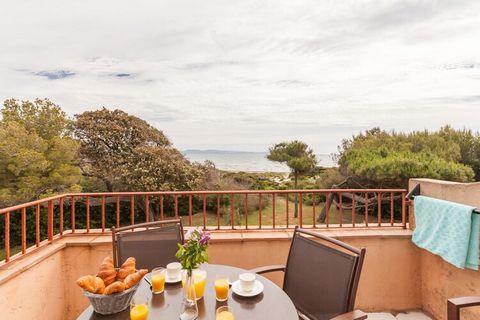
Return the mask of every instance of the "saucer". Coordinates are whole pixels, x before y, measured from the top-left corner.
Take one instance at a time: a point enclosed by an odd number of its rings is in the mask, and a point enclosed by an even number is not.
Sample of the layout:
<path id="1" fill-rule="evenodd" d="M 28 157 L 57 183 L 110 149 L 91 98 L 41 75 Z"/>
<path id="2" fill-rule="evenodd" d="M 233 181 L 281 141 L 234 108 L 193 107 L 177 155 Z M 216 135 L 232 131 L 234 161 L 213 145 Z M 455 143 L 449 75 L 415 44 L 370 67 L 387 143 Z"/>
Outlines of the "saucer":
<path id="1" fill-rule="evenodd" d="M 181 281 L 182 281 L 182 275 L 181 273 L 175 278 L 171 278 L 167 276 L 165 278 L 165 282 L 170 284 L 177 283 Z"/>
<path id="2" fill-rule="evenodd" d="M 250 291 L 243 291 L 240 285 L 240 280 L 236 280 L 238 281 L 233 282 L 231 289 L 236 294 L 243 297 L 251 297 L 256 296 L 259 294 L 263 292 L 264 286 L 260 281 L 256 280 L 253 289 Z"/>

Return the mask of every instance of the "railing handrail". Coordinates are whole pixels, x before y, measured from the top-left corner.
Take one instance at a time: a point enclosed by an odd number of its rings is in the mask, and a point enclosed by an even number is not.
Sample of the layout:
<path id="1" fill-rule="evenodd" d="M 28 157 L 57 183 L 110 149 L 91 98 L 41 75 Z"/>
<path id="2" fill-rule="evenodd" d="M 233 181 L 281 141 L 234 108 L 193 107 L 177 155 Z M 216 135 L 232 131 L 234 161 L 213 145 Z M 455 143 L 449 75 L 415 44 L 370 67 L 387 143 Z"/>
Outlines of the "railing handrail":
<path id="1" fill-rule="evenodd" d="M 27 253 L 27 246 L 31 244 L 38 248 L 52 242 L 59 235 L 76 232 L 77 221 L 89 234 L 92 226 L 92 214 L 96 216 L 94 223 L 101 226 L 101 233 L 109 232 L 109 225 L 113 223 L 118 228 L 125 224 L 127 218 L 130 225 L 168 218 L 185 218 L 185 225 L 201 227 L 205 230 L 223 230 L 227 227 L 232 230 L 245 230 L 292 229 L 296 224 L 301 228 L 316 228 L 347 227 L 355 228 L 360 225 L 381 227 L 385 226 L 394 227 L 400 226 L 405 229 L 407 225 L 406 208 L 409 203 L 405 196 L 409 190 L 403 189 L 366 189 L 357 188 L 353 189 L 299 189 L 277 190 L 208 190 L 186 191 L 159 191 L 64 193 L 0 209 L 0 215 L 4 223 L 4 244 L 5 260 L 0 262 L 0 267 Z M 11 242 L 21 243 L 21 254 L 10 255 Z M 13 215 L 17 220 L 13 220 L 17 238 L 11 241 L 10 237 L 11 225 L 10 220 Z M 329 220 L 329 208 L 336 206 L 333 219 Z M 100 222 L 98 218 L 98 211 L 92 213 L 93 206 L 100 206 Z M 30 230 L 35 226 L 34 234 L 29 232 L 27 244 L 27 219 Z M 292 218 L 292 208 L 288 205 L 295 202 L 295 210 Z M 113 208 L 111 198 L 116 198 Z M 46 222 L 41 218 L 46 212 Z M 123 205 L 126 199 L 130 205 Z M 395 221 L 395 211 L 397 211 L 397 221 Z M 47 242 L 43 241 L 46 232 Z M 398 213 L 402 214 L 399 222 Z M 81 210 L 76 217 L 77 209 Z M 296 200 L 290 200 L 293 195 Z M 304 203 L 308 198 L 310 203 Z"/>
<path id="2" fill-rule="evenodd" d="M 16 211 L 24 208 L 33 206 L 45 203 L 51 201 L 63 198 L 64 198 L 69 194 L 59 194 L 61 195 L 57 195 L 44 198 L 16 205 L 13 206 L 0 209 L 0 214 L 2 214 L 8 212 Z"/>
<path id="3" fill-rule="evenodd" d="M 65 193 L 36 200 L 8 207 L 0 209 L 0 214 L 19 210 L 24 208 L 46 203 L 51 201 L 69 197 L 100 197 L 102 196 L 107 197 L 145 195 L 179 195 L 197 195 L 232 194 L 285 194 L 320 193 L 363 193 L 367 192 L 372 193 L 398 193 L 407 192 L 407 189 L 376 189 L 368 188 L 364 189 L 358 188 L 353 189 L 297 189 L 275 190 L 253 190 L 249 189 L 239 190 L 207 190 L 185 191 L 159 191 L 111 192 L 71 193 Z"/>

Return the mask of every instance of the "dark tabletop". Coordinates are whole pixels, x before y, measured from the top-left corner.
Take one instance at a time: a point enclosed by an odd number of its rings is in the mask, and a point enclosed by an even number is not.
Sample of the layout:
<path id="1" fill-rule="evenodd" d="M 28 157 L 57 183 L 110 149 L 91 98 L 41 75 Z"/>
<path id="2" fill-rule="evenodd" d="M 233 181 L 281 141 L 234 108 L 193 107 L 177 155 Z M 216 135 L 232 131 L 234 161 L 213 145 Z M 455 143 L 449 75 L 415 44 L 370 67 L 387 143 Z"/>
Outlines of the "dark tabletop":
<path id="1" fill-rule="evenodd" d="M 209 264 L 204 264 L 201 269 L 207 271 L 207 280 L 204 297 L 198 301 L 199 316 L 198 320 L 215 320 L 215 312 L 218 307 L 224 305 L 228 305 L 233 311 L 236 320 L 265 320 L 269 319 L 282 320 L 298 320 L 298 316 L 293 303 L 283 290 L 269 280 L 261 276 L 257 275 L 257 279 L 263 283 L 264 287 L 264 291 L 256 297 L 246 298 L 238 296 L 229 289 L 229 299 L 225 302 L 217 302 L 215 298 L 214 282 L 216 274 L 228 275 L 231 282 L 237 280 L 240 273 L 247 272 L 239 268 L 229 266 Z M 143 279 L 136 294 L 143 294 L 151 297 L 149 308 L 149 319 L 170 320 L 174 320 L 179 319 L 179 314 L 181 309 L 182 295 L 182 290 L 181 283 L 175 284 L 166 284 L 164 294 L 152 295 L 148 283 Z M 93 319 L 116 320 L 129 320 L 129 308 L 122 312 L 111 315 L 101 315 L 94 312 L 91 305 L 77 318 L 81 320 Z"/>

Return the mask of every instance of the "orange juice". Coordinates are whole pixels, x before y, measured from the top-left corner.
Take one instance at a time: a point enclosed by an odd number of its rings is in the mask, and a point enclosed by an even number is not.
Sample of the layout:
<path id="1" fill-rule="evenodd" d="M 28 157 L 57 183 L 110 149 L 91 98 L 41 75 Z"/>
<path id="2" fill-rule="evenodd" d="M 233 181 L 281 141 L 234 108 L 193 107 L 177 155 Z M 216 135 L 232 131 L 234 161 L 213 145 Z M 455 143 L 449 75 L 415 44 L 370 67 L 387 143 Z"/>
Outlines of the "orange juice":
<path id="1" fill-rule="evenodd" d="M 152 292 L 155 293 L 161 293 L 164 291 L 165 283 L 165 273 L 162 273 L 158 274 L 153 274 L 151 278 L 152 288 Z"/>
<path id="2" fill-rule="evenodd" d="M 216 315 L 216 320 L 233 320 L 235 319 L 233 313 L 232 313 L 229 311 L 222 311 Z"/>
<path id="3" fill-rule="evenodd" d="M 218 279 L 215 281 L 215 285 L 216 299 L 219 301 L 223 301 L 227 300 L 229 288 L 228 279 Z"/>
<path id="4" fill-rule="evenodd" d="M 196 269 L 198 270 L 193 270 L 192 276 L 193 278 L 195 290 L 196 300 L 203 298 L 206 284 L 207 275 L 206 271 Z M 182 278 L 182 287 L 184 287 L 185 286 L 186 278 L 187 277 L 186 272 L 185 273 Z"/>
<path id="5" fill-rule="evenodd" d="M 196 298 L 198 300 L 202 298 L 203 298 L 206 284 L 206 280 L 207 276 L 206 271 L 202 270 L 195 270 L 193 273 L 193 277 L 194 281 Z"/>
<path id="6" fill-rule="evenodd" d="M 141 304 L 134 306 L 130 311 L 130 319 L 133 320 L 147 320 L 149 311 L 148 306 L 145 304 Z"/>

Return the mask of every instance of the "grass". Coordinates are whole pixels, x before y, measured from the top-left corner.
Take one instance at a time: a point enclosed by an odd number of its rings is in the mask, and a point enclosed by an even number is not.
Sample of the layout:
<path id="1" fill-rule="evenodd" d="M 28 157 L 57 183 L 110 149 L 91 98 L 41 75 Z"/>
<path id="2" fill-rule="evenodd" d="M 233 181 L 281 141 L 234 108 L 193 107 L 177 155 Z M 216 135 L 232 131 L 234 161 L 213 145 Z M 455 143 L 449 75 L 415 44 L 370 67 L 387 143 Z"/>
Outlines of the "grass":
<path id="1" fill-rule="evenodd" d="M 340 213 L 335 206 L 330 206 L 328 214 L 328 220 L 329 224 L 339 224 L 341 219 L 343 224 L 352 224 L 352 211 L 344 209 L 342 213 L 342 217 L 340 220 Z M 275 224 L 278 226 L 287 225 L 286 203 L 285 198 L 281 197 L 277 197 L 275 204 Z M 325 203 L 321 203 L 315 206 L 315 218 L 313 215 L 313 206 L 302 204 L 302 221 L 303 225 L 313 225 L 313 218 L 317 219 Z M 270 204 L 261 210 L 261 220 L 262 226 L 273 226 L 273 206 L 270 200 Z M 294 205 L 293 201 L 289 201 L 288 226 L 300 225 L 300 216 L 294 218 Z M 241 207 L 240 211 L 236 208 L 234 213 L 235 225 L 240 226 L 245 226 L 245 209 Z M 258 226 L 260 213 L 258 209 L 248 213 L 248 226 Z M 217 214 L 212 212 L 206 212 L 206 226 L 217 226 Z M 203 226 L 203 212 L 199 212 L 192 215 L 192 226 Z M 228 208 L 228 214 L 220 215 L 220 226 L 231 226 L 231 220 L 230 208 Z M 357 211 L 354 218 L 357 225 L 365 225 L 365 218 L 364 214 Z M 377 216 L 369 215 L 368 220 L 371 225 L 377 224 Z M 381 223 L 390 223 L 390 218 L 384 218 Z M 185 223 L 189 219 L 185 217 Z M 319 227 L 321 224 L 316 222 Z"/>
<path id="2" fill-rule="evenodd" d="M 10 256 L 12 256 L 17 253 L 21 252 L 22 248 L 21 245 L 16 246 L 10 247 Z M 4 249 L 0 249 L 0 261 L 4 260 L 5 258 L 5 251 Z"/>

